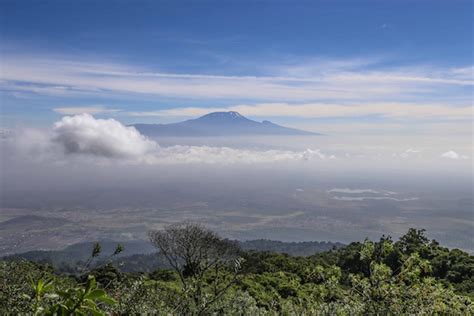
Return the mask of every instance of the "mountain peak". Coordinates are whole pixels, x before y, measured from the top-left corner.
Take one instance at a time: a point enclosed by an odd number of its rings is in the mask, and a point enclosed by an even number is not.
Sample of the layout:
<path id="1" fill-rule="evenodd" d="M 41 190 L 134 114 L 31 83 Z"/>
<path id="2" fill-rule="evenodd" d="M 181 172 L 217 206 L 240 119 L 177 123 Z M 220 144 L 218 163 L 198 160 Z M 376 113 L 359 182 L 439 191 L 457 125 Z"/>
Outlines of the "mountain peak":
<path id="1" fill-rule="evenodd" d="M 246 118 L 239 113 L 235 111 L 221 111 L 219 112 L 212 112 L 202 116 L 198 119 L 205 118 Z"/>

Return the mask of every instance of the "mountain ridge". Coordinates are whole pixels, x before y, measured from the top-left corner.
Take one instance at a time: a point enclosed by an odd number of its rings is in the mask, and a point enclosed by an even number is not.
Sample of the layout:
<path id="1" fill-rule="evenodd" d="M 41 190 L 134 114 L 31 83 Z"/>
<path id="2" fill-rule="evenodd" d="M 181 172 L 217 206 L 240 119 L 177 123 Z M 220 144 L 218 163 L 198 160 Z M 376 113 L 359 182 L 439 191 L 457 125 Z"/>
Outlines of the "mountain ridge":
<path id="1" fill-rule="evenodd" d="M 142 240 L 119 241 L 109 240 L 100 240 L 101 250 L 101 254 L 97 259 L 97 264 L 101 264 L 108 261 L 118 244 L 122 244 L 124 248 L 123 252 L 116 257 L 115 261 L 120 269 L 127 272 L 135 272 L 144 271 L 151 272 L 158 268 L 170 268 L 163 256 L 156 253 L 156 249 L 150 242 Z M 0 256 L 0 260 L 26 260 L 41 263 L 46 263 L 51 265 L 62 272 L 72 272 L 87 261 L 95 242 L 80 242 L 68 246 L 59 250 L 36 250 Z M 313 241 L 291 242 L 263 239 L 257 239 L 253 240 L 235 240 L 244 251 L 257 251 L 287 254 L 291 256 L 309 256 L 333 249 L 337 249 L 345 247 L 343 243 L 327 241 Z"/>
<path id="2" fill-rule="evenodd" d="M 322 134 L 310 132 L 293 128 L 285 127 L 271 122 L 267 120 L 260 122 L 249 119 L 237 112 L 232 111 L 226 112 L 212 112 L 197 118 L 175 123 L 165 124 L 143 124 L 139 123 L 130 125 L 136 128 L 139 132 L 146 136 L 152 137 L 163 136 L 224 136 L 263 135 L 322 135 Z"/>

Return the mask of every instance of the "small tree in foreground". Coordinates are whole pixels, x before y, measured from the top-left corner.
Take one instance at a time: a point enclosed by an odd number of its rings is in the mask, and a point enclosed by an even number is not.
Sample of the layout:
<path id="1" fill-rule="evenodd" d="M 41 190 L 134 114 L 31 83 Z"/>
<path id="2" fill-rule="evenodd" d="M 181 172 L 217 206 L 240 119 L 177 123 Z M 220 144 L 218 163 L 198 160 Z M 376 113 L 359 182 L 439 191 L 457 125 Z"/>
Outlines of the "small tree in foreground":
<path id="1" fill-rule="evenodd" d="M 163 230 L 150 232 L 149 236 L 152 243 L 166 259 L 172 268 L 178 274 L 182 287 L 182 295 L 175 307 L 181 311 L 185 310 L 189 313 L 201 314 L 209 310 L 212 305 L 228 291 L 233 284 L 237 281 L 242 260 L 240 256 L 241 250 L 235 242 L 223 239 L 219 235 L 200 224 L 184 222 L 168 226 Z"/>

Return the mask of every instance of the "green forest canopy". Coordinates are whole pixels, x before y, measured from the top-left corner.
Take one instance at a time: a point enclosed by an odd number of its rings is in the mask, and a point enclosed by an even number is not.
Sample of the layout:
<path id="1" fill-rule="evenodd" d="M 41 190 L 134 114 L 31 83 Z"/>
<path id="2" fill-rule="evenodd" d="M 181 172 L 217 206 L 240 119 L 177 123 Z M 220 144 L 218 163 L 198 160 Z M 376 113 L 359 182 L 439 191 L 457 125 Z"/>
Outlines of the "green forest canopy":
<path id="1" fill-rule="evenodd" d="M 179 315 L 240 314 L 260 315 L 381 314 L 474 314 L 474 308 L 471 300 L 474 296 L 474 257 L 458 249 L 448 249 L 427 238 L 424 230 L 411 229 L 397 241 L 384 236 L 378 241 L 355 242 L 343 247 L 304 257 L 265 251 L 242 250 L 237 243 L 220 238 L 217 234 L 198 224 L 180 223 L 150 234 L 151 241 L 168 261 L 170 269 L 159 269 L 149 273 L 123 273 L 113 264 L 114 260 L 104 261 L 98 266 L 92 264 L 102 250 L 97 243 L 91 250 L 91 257 L 76 274 L 60 274 L 50 266 L 22 260 L 4 260 L 0 262 L 0 313 L 65 314 L 81 314 L 85 315 L 150 313 Z M 111 259 L 123 250 L 120 245 L 110 255 Z"/>

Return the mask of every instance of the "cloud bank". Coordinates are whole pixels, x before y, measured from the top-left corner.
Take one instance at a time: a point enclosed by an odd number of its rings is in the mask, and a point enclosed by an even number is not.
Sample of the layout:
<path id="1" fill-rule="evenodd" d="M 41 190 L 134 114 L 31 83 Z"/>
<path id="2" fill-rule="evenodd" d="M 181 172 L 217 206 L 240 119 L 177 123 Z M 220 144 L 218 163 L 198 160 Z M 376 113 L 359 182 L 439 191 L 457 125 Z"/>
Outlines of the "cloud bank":
<path id="1" fill-rule="evenodd" d="M 47 132 L 30 129 L 20 131 L 5 139 L 14 143 L 19 151 L 27 159 L 64 163 L 70 162 L 117 163 L 151 165 L 194 164 L 255 164 L 294 163 L 311 168 L 321 166 L 338 168 L 369 167 L 383 166 L 387 164 L 394 164 L 400 167 L 417 163 L 425 165 L 430 161 L 434 163 L 450 160 L 468 161 L 470 157 L 451 151 L 442 154 L 432 150 L 428 152 L 410 147 L 401 154 L 393 153 L 392 149 L 381 145 L 359 146 L 352 142 L 340 144 L 333 138 L 317 138 L 293 139 L 288 143 L 282 143 L 283 139 L 261 139 L 265 143 L 254 142 L 253 138 L 239 138 L 236 143 L 231 140 L 214 142 L 207 139 L 182 143 L 162 141 L 167 145 L 161 145 L 139 133 L 134 127 L 127 126 L 114 119 L 98 119 L 89 114 L 66 116 L 54 124 Z"/>
<path id="2" fill-rule="evenodd" d="M 242 163 L 247 164 L 335 159 L 334 155 L 326 155 L 318 149 L 308 149 L 300 151 L 284 150 L 259 150 L 241 149 L 226 147 L 176 145 L 167 147 L 162 147 L 156 142 L 142 135 L 133 127 L 126 126 L 114 119 L 98 119 L 89 114 L 82 114 L 73 116 L 67 116 L 56 122 L 49 133 L 43 133 L 32 130 L 23 131 L 16 140 L 19 145 L 28 155 L 55 161 L 66 161 L 70 159 L 77 159 L 96 160 L 102 163 L 106 161 L 119 161 L 128 163 L 153 164 L 205 163 L 210 164 L 233 164 Z"/>

